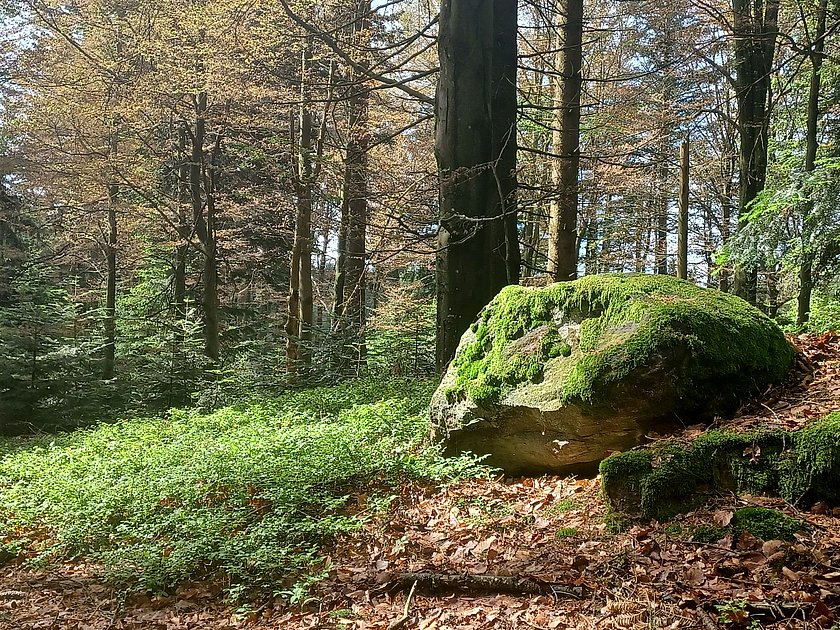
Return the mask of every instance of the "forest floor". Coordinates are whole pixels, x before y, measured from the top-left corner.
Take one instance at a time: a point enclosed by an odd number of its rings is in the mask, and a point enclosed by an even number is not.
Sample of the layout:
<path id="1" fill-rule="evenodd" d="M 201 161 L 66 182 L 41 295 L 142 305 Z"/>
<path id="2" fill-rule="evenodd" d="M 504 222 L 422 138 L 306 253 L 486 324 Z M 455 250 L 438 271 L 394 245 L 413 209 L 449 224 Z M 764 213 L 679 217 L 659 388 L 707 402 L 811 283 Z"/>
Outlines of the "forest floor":
<path id="1" fill-rule="evenodd" d="M 0 567 L 0 628 L 12 630 L 58 629 L 91 630 L 269 629 L 340 628 L 351 629 L 616 628 L 834 628 L 840 625 L 840 509 L 819 504 L 799 510 L 779 500 L 747 496 L 716 496 L 704 508 L 663 523 L 654 522 L 612 533 L 596 479 L 543 477 L 532 479 L 480 479 L 459 482 L 442 488 L 409 485 L 393 500 L 387 513 L 334 542 L 323 568 L 326 578 L 313 586 L 303 606 L 290 607 L 280 599 L 239 607 L 225 603 L 222 583 L 185 583 L 172 596 L 124 595 L 99 578 L 98 566 L 70 560 L 41 570 L 16 563 Z M 727 426 L 742 428 L 771 425 L 791 430 L 840 408 L 840 336 L 827 335 L 794 339 L 808 360 L 800 363 L 798 380 L 770 390 L 744 408 Z M 701 528 L 727 525 L 735 509 L 749 505 L 774 507 L 811 525 L 793 541 L 761 541 L 746 533 L 708 543 L 693 542 L 691 534 Z M 696 436 L 708 427 L 685 427 L 684 437 Z M 355 504 L 364 508 L 369 490 L 355 494 Z M 543 593 L 500 592 L 531 589 Z"/>

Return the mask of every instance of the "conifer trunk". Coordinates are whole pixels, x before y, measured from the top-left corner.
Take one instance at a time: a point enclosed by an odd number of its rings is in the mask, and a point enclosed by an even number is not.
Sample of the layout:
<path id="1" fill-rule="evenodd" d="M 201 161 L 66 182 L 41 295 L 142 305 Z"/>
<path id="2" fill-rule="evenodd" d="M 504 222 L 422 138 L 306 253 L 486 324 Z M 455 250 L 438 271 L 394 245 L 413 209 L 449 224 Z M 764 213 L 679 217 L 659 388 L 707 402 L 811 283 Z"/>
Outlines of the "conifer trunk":
<path id="1" fill-rule="evenodd" d="M 736 98 L 738 103 L 738 115 L 737 120 L 740 143 L 739 152 L 739 220 L 746 212 L 748 207 L 764 188 L 766 178 L 771 97 L 770 86 L 776 39 L 779 8 L 779 0 L 732 0 L 735 67 Z M 734 293 L 755 305 L 757 301 L 757 267 L 747 268 L 740 264 L 735 268 Z"/>
<path id="2" fill-rule="evenodd" d="M 105 245 L 107 274 L 104 325 L 105 347 L 104 345 L 103 380 L 113 379 L 115 375 L 116 333 L 116 292 L 118 271 L 117 266 L 117 242 L 118 236 L 117 209 L 119 190 L 119 185 L 114 181 L 115 173 L 110 173 L 112 181 L 107 186 L 108 199 L 107 206 L 108 228 L 107 241 Z M 118 128 L 112 131 L 109 141 L 110 158 L 115 161 L 118 148 Z"/>
<path id="3" fill-rule="evenodd" d="M 553 149 L 558 156 L 552 163 L 552 183 L 556 190 L 550 209 L 549 234 L 548 272 L 555 281 L 574 280 L 577 276 L 578 252 L 577 223 L 579 188 L 580 140 L 580 118 L 582 79 L 583 0 L 565 0 L 561 3 L 565 17 L 561 41 L 558 47 L 556 68 L 562 68 L 562 77 L 554 77 L 555 91 L 555 115 L 553 131 Z"/>
<path id="4" fill-rule="evenodd" d="M 370 96 L 361 79 L 362 73 L 357 70 L 354 74 L 354 90 L 348 101 L 348 138 L 346 150 L 338 265 L 336 281 L 336 323 L 341 328 L 342 348 L 342 364 L 350 358 L 354 371 L 358 372 L 367 363 L 365 338 L 366 272 L 367 261 L 366 242 L 368 219 L 368 154 L 370 147 L 370 134 L 368 129 L 369 101 Z M 367 38 L 366 32 L 370 26 L 370 2 L 363 1 L 357 8 L 352 35 L 354 39 Z"/>
<path id="5" fill-rule="evenodd" d="M 444 0 L 441 6 L 438 53 L 440 60 L 436 104 L 436 154 L 440 178 L 440 224 L 436 273 L 438 303 L 436 357 L 437 369 L 442 372 L 454 355 L 461 336 L 481 310 L 504 285 L 518 282 L 520 259 L 516 220 L 516 135 L 517 3 L 513 0 Z"/>

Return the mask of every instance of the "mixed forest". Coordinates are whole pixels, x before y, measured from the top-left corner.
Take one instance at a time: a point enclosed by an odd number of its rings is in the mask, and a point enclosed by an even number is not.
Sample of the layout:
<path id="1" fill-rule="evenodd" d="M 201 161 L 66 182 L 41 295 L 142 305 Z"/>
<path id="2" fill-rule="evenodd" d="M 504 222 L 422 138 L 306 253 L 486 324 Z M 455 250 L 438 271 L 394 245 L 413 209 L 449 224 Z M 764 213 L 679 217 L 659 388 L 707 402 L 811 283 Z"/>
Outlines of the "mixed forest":
<path id="1" fill-rule="evenodd" d="M 372 372 L 398 375 L 434 373 L 435 299 L 454 323 L 439 334 L 438 360 L 446 364 L 468 322 L 500 287 L 511 282 L 618 271 L 676 274 L 741 295 L 790 325 L 805 327 L 813 309 L 836 312 L 838 245 L 838 136 L 837 7 L 833 2 L 679 2 L 526 2 L 516 8 L 470 3 L 446 16 L 438 56 L 439 6 L 420 3 L 293 5 L 283 2 L 151 3 L 7 3 L 3 19 L 0 254 L 2 422 L 64 423 L 121 409 L 219 404 L 249 394 Z M 461 137 L 444 137 L 455 125 L 438 125 L 438 157 L 444 177 L 439 191 L 435 146 L 436 114 L 460 120 Z M 485 37 L 499 43 L 493 56 L 473 54 Z"/>
<path id="2" fill-rule="evenodd" d="M 598 480 L 551 477 L 506 482 L 470 454 L 446 459 L 429 439 L 428 400 L 476 314 L 507 284 L 539 285 L 614 272 L 668 275 L 739 296 L 779 323 L 800 352 L 794 377 L 741 409 L 736 424 L 749 429 L 762 420 L 789 431 L 840 408 L 840 253 L 840 4 L 835 0 L 388 0 L 189 0 L 0 0 L 0 435 L 0 542 L 0 622 L 15 628 L 454 627 L 765 627 L 836 627 L 840 575 L 835 506 L 800 506 L 779 535 L 745 538 L 737 498 L 673 522 L 645 526 L 611 522 L 598 493 Z M 525 604 L 510 594 L 458 603 L 415 598 L 414 587 L 430 571 L 530 578 Z M 763 499 L 749 508 L 795 507 Z M 466 580 L 465 590 L 499 585 Z M 544 611 L 567 598 L 574 608 Z"/>

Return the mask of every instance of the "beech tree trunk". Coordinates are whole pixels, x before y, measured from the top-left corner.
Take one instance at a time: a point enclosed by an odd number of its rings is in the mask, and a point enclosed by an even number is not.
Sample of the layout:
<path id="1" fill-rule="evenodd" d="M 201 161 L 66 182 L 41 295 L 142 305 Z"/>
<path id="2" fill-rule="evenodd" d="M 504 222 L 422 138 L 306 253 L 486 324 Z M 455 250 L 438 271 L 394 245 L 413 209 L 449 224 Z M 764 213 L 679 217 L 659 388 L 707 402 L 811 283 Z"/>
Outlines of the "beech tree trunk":
<path id="1" fill-rule="evenodd" d="M 745 213 L 749 205 L 764 188 L 766 177 L 771 96 L 770 85 L 777 33 L 779 0 L 732 0 L 735 67 L 736 98 L 738 103 L 739 161 L 739 218 Z M 739 264 L 735 268 L 734 293 L 753 304 L 757 303 L 757 268 L 747 268 Z"/>
<path id="2" fill-rule="evenodd" d="M 441 6 L 438 53 L 440 60 L 436 104 L 436 154 L 440 179 L 440 221 L 436 275 L 438 301 L 436 359 L 437 369 L 442 372 L 454 355 L 461 336 L 481 310 L 504 285 L 519 282 L 520 257 L 516 220 L 516 131 L 517 3 L 513 0 L 444 0 Z"/>
<path id="3" fill-rule="evenodd" d="M 566 17 L 562 30 L 562 40 L 558 47 L 556 69 L 562 69 L 562 77 L 554 77 L 555 103 L 555 117 L 553 131 L 553 150 L 559 157 L 552 162 L 552 183 L 556 190 L 556 197 L 552 199 L 550 211 L 549 232 L 548 272 L 555 281 L 574 280 L 577 276 L 578 254 L 577 224 L 579 184 L 580 142 L 580 126 L 582 75 L 583 0 L 564 0 L 561 5 Z"/>

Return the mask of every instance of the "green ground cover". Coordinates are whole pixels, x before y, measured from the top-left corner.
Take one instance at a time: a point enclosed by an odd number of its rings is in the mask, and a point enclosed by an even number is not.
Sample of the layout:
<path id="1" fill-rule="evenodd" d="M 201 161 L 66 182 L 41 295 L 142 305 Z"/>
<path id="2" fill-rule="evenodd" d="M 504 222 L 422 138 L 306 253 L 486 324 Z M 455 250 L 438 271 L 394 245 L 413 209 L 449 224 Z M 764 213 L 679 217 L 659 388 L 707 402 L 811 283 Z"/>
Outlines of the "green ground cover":
<path id="1" fill-rule="evenodd" d="M 188 578 L 219 577 L 234 588 L 289 588 L 300 575 L 316 570 L 320 545 L 337 534 L 355 529 L 373 512 L 385 506 L 399 483 L 409 479 L 439 481 L 477 472 L 479 467 L 472 459 L 444 460 L 425 441 L 429 431 L 425 407 L 435 383 L 428 381 L 390 379 L 365 381 L 289 393 L 267 402 L 231 407 L 208 413 L 176 409 L 160 417 L 134 418 L 61 435 L 0 440 L 0 532 L 7 557 L 24 547 L 29 558 L 46 562 L 56 557 L 83 556 L 102 562 L 111 578 L 131 586 L 162 591 Z M 361 505 L 351 499 L 353 491 L 373 497 Z"/>

